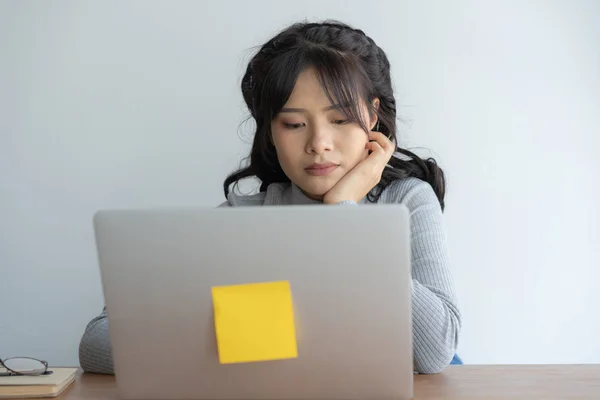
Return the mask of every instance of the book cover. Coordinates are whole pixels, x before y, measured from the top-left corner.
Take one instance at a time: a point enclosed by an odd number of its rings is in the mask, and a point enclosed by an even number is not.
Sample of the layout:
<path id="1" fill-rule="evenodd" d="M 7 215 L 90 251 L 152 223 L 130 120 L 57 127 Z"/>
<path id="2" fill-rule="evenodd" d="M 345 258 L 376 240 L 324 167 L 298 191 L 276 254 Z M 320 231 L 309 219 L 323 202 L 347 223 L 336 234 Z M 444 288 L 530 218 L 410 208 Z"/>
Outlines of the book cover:
<path id="1" fill-rule="evenodd" d="M 52 374 L 35 376 L 0 376 L 0 398 L 15 398 L 38 397 L 56 397 L 70 385 L 75 379 L 78 368 L 48 368 L 53 372 Z"/>

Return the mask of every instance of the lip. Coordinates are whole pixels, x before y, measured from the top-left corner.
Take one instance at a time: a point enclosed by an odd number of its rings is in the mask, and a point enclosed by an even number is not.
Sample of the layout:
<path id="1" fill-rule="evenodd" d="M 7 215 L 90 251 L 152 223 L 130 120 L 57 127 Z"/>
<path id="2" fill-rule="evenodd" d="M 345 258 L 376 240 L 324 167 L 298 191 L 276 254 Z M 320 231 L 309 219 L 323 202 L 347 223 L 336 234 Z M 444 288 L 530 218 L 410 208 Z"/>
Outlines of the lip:
<path id="1" fill-rule="evenodd" d="M 309 174 L 315 176 L 324 176 L 328 175 L 336 169 L 340 165 L 330 162 L 324 163 L 314 163 L 304 169 Z"/>

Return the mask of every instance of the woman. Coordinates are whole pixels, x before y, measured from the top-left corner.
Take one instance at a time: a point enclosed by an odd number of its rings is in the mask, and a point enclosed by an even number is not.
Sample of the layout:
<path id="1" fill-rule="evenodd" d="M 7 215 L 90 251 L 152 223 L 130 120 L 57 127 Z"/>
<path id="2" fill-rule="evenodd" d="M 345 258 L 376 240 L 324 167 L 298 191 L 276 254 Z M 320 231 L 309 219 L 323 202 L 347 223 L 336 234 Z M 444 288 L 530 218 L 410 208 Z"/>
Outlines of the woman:
<path id="1" fill-rule="evenodd" d="M 242 95 L 257 126 L 248 166 L 230 175 L 224 182 L 226 201 L 221 207 L 309 204 L 353 205 L 371 203 L 403 203 L 409 208 L 411 215 L 411 237 L 413 284 L 414 367 L 418 373 L 436 373 L 445 368 L 453 358 L 457 345 L 461 321 L 449 266 L 442 215 L 445 189 L 444 174 L 433 159 L 422 160 L 410 152 L 396 147 L 396 107 L 391 83 L 389 62 L 383 50 L 361 31 L 336 22 L 294 24 L 264 44 L 250 62 L 242 81 Z M 84 371 L 113 373 L 106 316 L 104 312 L 88 324 L 80 346 L 80 361 Z M 230 192 L 230 188 L 246 177 L 257 177 L 261 182 L 260 193 L 244 197 Z"/>

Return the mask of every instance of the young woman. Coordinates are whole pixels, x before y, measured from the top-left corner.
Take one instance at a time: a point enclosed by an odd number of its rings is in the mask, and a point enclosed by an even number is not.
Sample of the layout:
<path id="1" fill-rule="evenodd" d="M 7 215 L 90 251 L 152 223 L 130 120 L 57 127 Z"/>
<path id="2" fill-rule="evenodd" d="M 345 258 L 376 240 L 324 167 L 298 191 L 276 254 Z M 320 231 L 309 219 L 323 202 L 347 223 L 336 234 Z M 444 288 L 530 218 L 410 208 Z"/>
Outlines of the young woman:
<path id="1" fill-rule="evenodd" d="M 412 153 L 396 146 L 396 107 L 390 76 L 390 65 L 384 51 L 361 31 L 336 22 L 294 24 L 264 44 L 249 63 L 241 84 L 243 97 L 257 126 L 248 166 L 230 175 L 224 182 L 226 200 L 221 207 L 310 204 L 353 205 L 372 203 L 403 203 L 409 208 L 411 215 L 414 366 L 419 373 L 438 373 L 453 360 L 458 340 L 461 322 L 449 265 L 442 214 L 445 188 L 444 174 L 433 159 L 422 160 Z M 81 366 L 88 372 L 113 373 L 106 315 L 104 311 L 88 324 L 80 345 L 79 353 Z M 236 195 L 230 189 L 242 179 L 256 176 L 261 182 L 259 194 L 247 196 Z"/>

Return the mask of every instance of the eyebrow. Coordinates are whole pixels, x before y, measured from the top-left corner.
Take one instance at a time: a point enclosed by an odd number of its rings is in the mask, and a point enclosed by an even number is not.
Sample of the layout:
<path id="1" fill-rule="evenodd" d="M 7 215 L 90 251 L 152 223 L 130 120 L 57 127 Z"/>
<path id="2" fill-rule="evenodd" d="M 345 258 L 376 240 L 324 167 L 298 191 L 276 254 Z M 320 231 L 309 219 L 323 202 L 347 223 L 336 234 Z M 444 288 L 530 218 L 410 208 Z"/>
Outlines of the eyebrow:
<path id="1" fill-rule="evenodd" d="M 351 106 L 348 104 L 333 104 L 322 109 L 322 111 L 328 111 L 336 109 L 341 109 L 348 108 Z M 303 113 L 307 111 L 306 109 L 300 108 L 282 108 L 279 113 Z"/>

